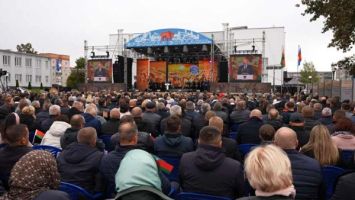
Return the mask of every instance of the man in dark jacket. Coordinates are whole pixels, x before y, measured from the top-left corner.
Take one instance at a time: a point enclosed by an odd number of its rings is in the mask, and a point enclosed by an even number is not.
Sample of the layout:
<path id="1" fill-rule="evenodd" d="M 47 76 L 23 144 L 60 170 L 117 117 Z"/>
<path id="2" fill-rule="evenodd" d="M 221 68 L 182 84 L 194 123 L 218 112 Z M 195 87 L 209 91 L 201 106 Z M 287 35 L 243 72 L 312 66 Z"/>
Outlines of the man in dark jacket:
<path id="1" fill-rule="evenodd" d="M 302 115 L 304 119 L 304 127 L 306 132 L 310 133 L 313 127 L 318 124 L 318 123 L 314 116 L 314 110 L 313 108 L 309 106 L 306 106 L 302 108 Z"/>
<path id="2" fill-rule="evenodd" d="M 116 133 L 118 130 L 119 125 L 120 121 L 120 110 L 117 108 L 115 108 L 110 111 L 110 118 L 107 122 L 102 125 L 102 129 L 101 130 L 102 134 L 108 135 L 112 135 Z"/>
<path id="3" fill-rule="evenodd" d="M 261 110 L 255 109 L 250 113 L 250 119 L 246 122 L 240 125 L 238 130 L 237 139 L 236 139 L 238 144 L 260 144 L 259 132 L 259 128 L 263 125 L 262 116 Z"/>
<path id="4" fill-rule="evenodd" d="M 29 142 L 28 137 L 29 133 L 26 125 L 21 124 L 19 125 L 15 125 L 6 130 L 7 134 L 8 132 L 7 137 L 8 145 L 1 149 L 0 152 L 0 180 L 4 185 L 7 190 L 8 188 L 8 179 L 10 175 L 11 170 L 17 161 L 24 155 L 32 150 L 32 148 L 27 146 Z"/>
<path id="5" fill-rule="evenodd" d="M 345 200 L 343 199 L 353 200 L 355 196 L 355 192 L 354 188 L 355 182 L 355 172 L 351 172 L 353 173 L 348 173 L 341 176 L 338 179 L 334 193 L 331 199 L 332 200 Z"/>
<path id="6" fill-rule="evenodd" d="M 326 107 L 324 108 L 323 108 L 321 117 L 318 121 L 322 124 L 326 126 L 330 125 L 330 123 L 331 125 L 333 121 L 332 116 L 332 112 L 330 108 Z"/>
<path id="7" fill-rule="evenodd" d="M 277 109 L 273 108 L 269 110 L 267 118 L 265 121 L 265 124 L 269 124 L 276 130 L 277 130 L 283 126 L 283 122 L 281 118 Z"/>
<path id="8" fill-rule="evenodd" d="M 61 116 L 61 111 L 60 106 L 56 105 L 53 105 L 49 107 L 49 115 L 50 117 L 46 119 L 41 122 L 40 127 L 39 129 L 43 132 L 47 132 L 50 128 L 54 121 L 60 116 Z"/>
<path id="9" fill-rule="evenodd" d="M 142 118 L 143 122 L 147 123 L 148 127 L 148 133 L 150 133 L 155 137 L 159 135 L 159 129 L 161 118 L 161 116 L 155 113 L 156 111 L 156 106 L 155 102 L 151 101 L 146 104 L 145 112 L 143 114 Z"/>
<path id="10" fill-rule="evenodd" d="M 99 136 L 101 133 L 101 128 L 102 126 L 100 121 L 96 118 L 97 114 L 97 108 L 95 104 L 89 104 L 86 108 L 85 113 L 83 113 L 83 116 L 85 120 L 85 127 L 90 127 L 95 128 L 96 131 Z"/>
<path id="11" fill-rule="evenodd" d="M 324 195 L 322 180 L 321 167 L 318 161 L 302 154 L 297 151 L 298 142 L 296 132 L 289 128 L 283 127 L 278 130 L 275 135 L 275 139 L 274 143 L 285 151 L 290 159 L 292 171 L 294 185 L 297 192 L 296 195 L 296 199 L 323 199 Z"/>
<path id="12" fill-rule="evenodd" d="M 310 133 L 305 131 L 304 123 L 304 119 L 302 115 L 299 113 L 292 113 L 290 117 L 289 125 L 289 129 L 290 128 L 296 132 L 298 141 L 298 149 L 302 147 L 304 145 L 309 141 Z"/>
<path id="13" fill-rule="evenodd" d="M 40 126 L 43 121 L 49 118 L 50 118 L 49 112 L 49 108 L 51 105 L 50 101 L 49 100 L 45 100 L 43 103 L 42 108 L 40 112 L 36 114 L 35 127 L 38 129 L 40 129 Z"/>
<path id="14" fill-rule="evenodd" d="M 193 102 L 191 101 L 187 101 L 186 104 L 185 113 L 185 117 L 191 121 L 192 121 L 194 117 L 198 114 L 195 110 L 195 106 Z"/>
<path id="15" fill-rule="evenodd" d="M 74 101 L 72 106 L 68 111 L 67 115 L 69 119 L 70 120 L 72 116 L 78 114 L 82 114 L 84 110 L 84 107 L 82 102 L 78 101 Z"/>
<path id="16" fill-rule="evenodd" d="M 246 102 L 243 100 L 239 100 L 236 106 L 236 110 L 231 113 L 230 116 L 230 122 L 233 124 L 240 124 L 245 122 L 249 119 L 250 111 L 246 109 Z"/>
<path id="17" fill-rule="evenodd" d="M 115 150 L 110 152 L 110 153 L 102 158 L 100 166 L 100 171 L 104 178 L 105 183 L 106 187 L 106 198 L 113 198 L 116 192 L 115 181 L 115 175 L 120 165 L 121 160 L 122 160 L 127 152 L 133 149 L 137 148 L 138 135 L 138 131 L 136 125 L 132 123 L 124 123 L 120 125 L 119 145 L 117 145 Z"/>
<path id="18" fill-rule="evenodd" d="M 182 115 L 182 109 L 179 105 L 175 105 L 170 108 L 170 116 L 174 115 L 179 117 L 181 121 L 181 124 L 180 131 L 182 135 L 192 138 L 193 133 L 192 132 L 192 127 L 191 120 L 186 118 L 183 118 Z M 165 132 L 167 128 L 167 118 L 166 118 L 161 121 L 160 126 L 161 133 L 165 133 Z"/>
<path id="19" fill-rule="evenodd" d="M 285 124 L 289 124 L 290 116 L 291 114 L 295 112 L 295 103 L 290 101 L 291 102 L 287 102 L 285 105 L 285 108 L 283 112 L 282 113 L 282 119 L 284 123 Z"/>
<path id="20" fill-rule="evenodd" d="M 180 131 L 181 124 L 181 120 L 179 116 L 173 115 L 168 117 L 165 121 L 166 121 L 166 130 L 163 135 L 158 137 L 154 142 L 154 152 L 159 156 L 175 156 L 179 157 L 184 153 L 193 151 L 193 143 L 191 138 L 183 136 Z"/>
<path id="21" fill-rule="evenodd" d="M 192 125 L 194 132 L 192 137 L 194 141 L 197 140 L 199 133 L 202 128 L 208 124 L 208 122 L 206 122 L 205 115 L 207 112 L 211 110 L 211 108 L 209 104 L 207 103 L 202 103 L 200 110 L 200 112 L 196 114 L 192 120 Z"/>
<path id="22" fill-rule="evenodd" d="M 63 152 L 61 152 L 57 160 L 58 164 L 58 169 L 61 175 L 61 181 L 72 183 L 78 185 L 91 192 L 95 192 L 102 191 L 103 186 L 102 183 L 102 178 L 99 172 L 99 166 L 104 152 L 100 152 L 96 147 L 95 149 L 97 135 L 95 129 L 90 127 L 79 130 L 77 137 L 78 143 L 73 143 L 68 146 Z"/>
<path id="23" fill-rule="evenodd" d="M 208 126 L 201 129 L 198 141 L 199 145 L 196 151 L 187 153 L 182 156 L 179 169 L 180 181 L 181 188 L 185 192 L 193 192 L 213 195 L 218 196 L 223 196 L 234 199 L 243 195 L 244 180 L 242 168 L 241 164 L 237 161 L 226 157 L 221 148 L 222 144 L 220 131 L 214 127 Z"/>
<path id="24" fill-rule="evenodd" d="M 209 126 L 213 126 L 217 128 L 220 132 L 222 136 L 222 147 L 223 151 L 227 157 L 240 161 L 241 161 L 241 156 L 239 152 L 238 145 L 237 145 L 235 140 L 232 139 L 227 137 L 227 135 L 223 135 L 224 131 L 223 132 L 224 127 L 224 123 L 222 119 L 223 118 L 217 117 L 219 116 L 214 116 L 209 119 Z"/>
<path id="25" fill-rule="evenodd" d="M 9 114 L 14 111 L 14 102 L 12 96 L 8 95 L 5 97 L 4 104 L 0 106 L 0 121 L 3 121 L 7 116 Z"/>
<path id="26" fill-rule="evenodd" d="M 131 112 L 132 115 L 137 126 L 138 130 L 138 131 L 143 132 L 148 132 L 148 125 L 144 120 L 143 122 L 142 115 L 142 109 L 139 107 L 134 107 Z"/>

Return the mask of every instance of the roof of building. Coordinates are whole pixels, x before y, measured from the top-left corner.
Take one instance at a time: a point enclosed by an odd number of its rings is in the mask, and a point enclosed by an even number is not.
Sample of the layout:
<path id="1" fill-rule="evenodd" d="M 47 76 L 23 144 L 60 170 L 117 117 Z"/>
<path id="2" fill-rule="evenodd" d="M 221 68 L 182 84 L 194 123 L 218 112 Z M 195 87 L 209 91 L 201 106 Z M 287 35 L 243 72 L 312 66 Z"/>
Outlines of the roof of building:
<path id="1" fill-rule="evenodd" d="M 51 53 L 41 53 L 39 54 L 49 58 L 54 59 L 69 60 L 70 60 L 70 56 L 68 55 L 57 54 Z"/>
<path id="2" fill-rule="evenodd" d="M 32 56 L 36 57 L 49 58 L 45 56 L 40 54 L 33 54 L 20 52 L 14 51 L 7 49 L 0 49 L 0 52 L 15 54 L 27 56 Z"/>

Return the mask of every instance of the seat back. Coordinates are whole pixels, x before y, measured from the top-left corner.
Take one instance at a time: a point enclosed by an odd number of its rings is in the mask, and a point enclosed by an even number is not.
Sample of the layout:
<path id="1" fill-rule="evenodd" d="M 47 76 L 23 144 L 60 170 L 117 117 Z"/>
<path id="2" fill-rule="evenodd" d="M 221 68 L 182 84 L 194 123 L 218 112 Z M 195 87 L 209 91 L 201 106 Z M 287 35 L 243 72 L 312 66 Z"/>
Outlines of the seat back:
<path id="1" fill-rule="evenodd" d="M 171 181 L 174 181 L 179 182 L 179 172 L 180 158 L 182 157 L 178 156 L 163 156 L 159 155 L 159 159 L 160 158 L 170 164 L 174 167 L 170 174 L 166 174 L 168 179 Z"/>
<path id="2" fill-rule="evenodd" d="M 180 200 L 231 200 L 230 198 L 218 196 L 207 195 L 205 194 L 194 193 L 182 192 L 177 195 L 177 199 Z"/>
<path id="3" fill-rule="evenodd" d="M 239 146 L 238 144 L 239 150 L 241 153 L 244 158 L 249 152 L 250 152 L 252 148 L 257 146 L 257 144 L 240 144 Z"/>
<path id="4" fill-rule="evenodd" d="M 113 135 L 103 135 L 99 136 L 99 139 L 101 139 L 105 145 L 105 150 L 107 150 L 109 152 L 113 150 L 114 150 L 114 146 L 111 142 L 111 136 Z"/>
<path id="5" fill-rule="evenodd" d="M 36 150 L 43 150 L 48 151 L 53 154 L 54 157 L 57 157 L 62 150 L 56 147 L 51 146 L 47 145 L 34 145 L 32 148 Z"/>
<path id="6" fill-rule="evenodd" d="M 341 166 L 345 168 L 353 168 L 355 163 L 354 162 L 354 155 L 355 151 L 353 150 L 341 150 Z"/>
<path id="7" fill-rule="evenodd" d="M 98 199 L 102 197 L 102 193 L 91 194 L 84 189 L 76 185 L 70 183 L 62 182 L 61 181 L 59 188 L 59 190 L 65 192 L 69 194 L 71 200 L 78 200 L 84 198 L 84 199 L 93 200 Z"/>
<path id="8" fill-rule="evenodd" d="M 345 172 L 345 170 L 341 168 L 333 166 L 324 166 L 323 165 L 322 170 L 323 179 L 326 185 L 326 195 L 327 199 L 330 199 L 334 191 L 335 185 L 337 178 Z"/>

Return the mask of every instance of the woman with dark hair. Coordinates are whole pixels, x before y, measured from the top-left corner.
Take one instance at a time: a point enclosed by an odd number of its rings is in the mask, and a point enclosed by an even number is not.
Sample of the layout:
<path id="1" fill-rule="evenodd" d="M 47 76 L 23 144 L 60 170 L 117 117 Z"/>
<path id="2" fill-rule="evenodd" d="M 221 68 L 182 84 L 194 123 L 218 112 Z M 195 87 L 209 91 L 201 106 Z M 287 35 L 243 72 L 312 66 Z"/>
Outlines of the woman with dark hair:
<path id="1" fill-rule="evenodd" d="M 355 126 L 349 118 L 344 117 L 336 121 L 335 127 L 335 131 L 332 135 L 332 139 L 333 141 L 339 149 L 348 150 L 355 150 Z"/>

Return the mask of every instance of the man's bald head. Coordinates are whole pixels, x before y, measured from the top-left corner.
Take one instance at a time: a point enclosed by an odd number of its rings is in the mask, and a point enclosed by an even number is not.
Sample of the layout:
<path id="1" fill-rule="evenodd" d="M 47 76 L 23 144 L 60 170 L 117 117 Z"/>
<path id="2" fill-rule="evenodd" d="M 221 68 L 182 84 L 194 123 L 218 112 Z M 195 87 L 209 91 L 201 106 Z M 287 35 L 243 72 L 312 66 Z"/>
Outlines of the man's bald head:
<path id="1" fill-rule="evenodd" d="M 113 119 L 120 119 L 120 110 L 117 108 L 113 108 L 110 112 L 110 118 Z"/>
<path id="2" fill-rule="evenodd" d="M 250 117 L 249 115 L 250 118 L 255 117 L 262 119 L 262 112 L 260 110 L 256 109 L 252 110 L 250 113 Z"/>
<path id="3" fill-rule="evenodd" d="M 78 114 L 75 115 L 74 114 L 70 120 L 70 123 L 72 127 L 72 128 L 76 129 L 80 129 L 84 127 L 85 121 L 84 117 L 82 115 Z"/>
<path id="4" fill-rule="evenodd" d="M 141 117 L 142 115 L 142 109 L 140 107 L 136 107 L 132 109 L 131 113 L 133 117 Z"/>
<path id="5" fill-rule="evenodd" d="M 296 149 L 298 145 L 298 141 L 296 132 L 293 130 L 287 127 L 283 127 L 279 129 L 278 129 L 276 133 L 275 132 L 274 141 L 275 145 L 276 145 L 282 148 L 283 149 Z"/>
<path id="6" fill-rule="evenodd" d="M 215 127 L 219 130 L 222 135 L 223 132 L 223 126 L 224 122 L 223 122 L 222 118 L 221 118 L 217 116 L 214 116 L 210 118 L 209 121 L 209 126 L 211 126 Z"/>
<path id="7" fill-rule="evenodd" d="M 277 109 L 273 108 L 271 109 L 270 109 L 268 113 L 269 113 L 269 119 L 278 119 L 279 115 L 279 113 Z"/>
<path id="8" fill-rule="evenodd" d="M 83 144 L 84 144 L 91 145 L 89 146 L 95 147 L 96 143 L 97 133 L 95 129 L 91 127 L 87 127 L 79 130 L 77 137 L 78 143 Z"/>

